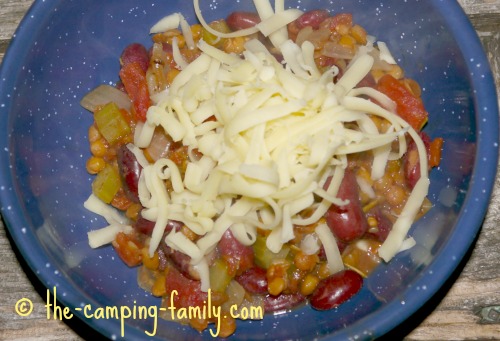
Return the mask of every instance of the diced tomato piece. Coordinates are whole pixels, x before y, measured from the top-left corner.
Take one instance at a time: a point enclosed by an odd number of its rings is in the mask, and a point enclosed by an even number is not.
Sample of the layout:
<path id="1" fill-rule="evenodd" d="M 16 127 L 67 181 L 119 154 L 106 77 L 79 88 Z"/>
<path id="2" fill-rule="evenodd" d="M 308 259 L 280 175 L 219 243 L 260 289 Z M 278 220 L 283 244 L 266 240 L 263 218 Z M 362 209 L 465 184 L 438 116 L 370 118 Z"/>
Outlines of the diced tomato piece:
<path id="1" fill-rule="evenodd" d="M 304 302 L 306 298 L 302 294 L 298 293 L 294 293 L 292 294 L 281 294 L 277 296 L 270 295 L 266 295 L 264 299 L 264 310 L 266 313 L 270 312 L 274 312 L 292 308 Z"/>
<path id="2" fill-rule="evenodd" d="M 146 74 L 139 62 L 132 62 L 124 65 L 121 69 L 119 74 L 127 93 L 131 99 L 137 120 L 145 122 L 147 111 L 151 103 L 146 77 Z"/>
<path id="3" fill-rule="evenodd" d="M 428 117 L 428 114 L 425 109 L 421 98 L 416 97 L 399 81 L 391 75 L 387 74 L 380 78 L 377 86 L 378 90 L 385 94 L 395 102 L 397 106 L 396 108 L 397 114 L 412 126 L 416 131 L 420 131 L 427 121 Z"/>
<path id="4" fill-rule="evenodd" d="M 337 194 L 337 198 L 350 201 L 346 205 L 340 206 L 332 204 L 326 213 L 325 216 L 327 224 L 337 238 L 344 242 L 350 242 L 364 235 L 368 228 L 367 220 L 362 208 L 359 196 L 359 189 L 354 172 L 348 169 L 347 168 Z M 324 187 L 329 186 L 329 181 Z"/>
<path id="5" fill-rule="evenodd" d="M 420 177 L 420 161 L 417 148 L 415 143 L 413 140 L 409 143 L 407 152 L 404 156 L 403 160 L 403 164 L 405 177 L 410 188 L 413 188 Z M 429 136 L 424 132 L 420 132 L 419 134 L 424 144 L 427 153 L 428 163 L 428 170 L 439 165 L 441 158 L 441 153 L 443 142 L 443 138 L 435 138 L 432 142 Z"/>
<path id="6" fill-rule="evenodd" d="M 127 210 L 128 206 L 129 208 L 133 202 L 128 198 L 123 189 L 121 187 L 115 195 L 111 203 L 112 206 L 118 209 L 123 211 Z"/>
<path id="7" fill-rule="evenodd" d="M 199 281 L 193 280 L 186 277 L 174 267 L 170 266 L 166 276 L 166 290 L 168 295 L 172 295 L 172 299 L 173 303 L 176 308 L 184 308 L 200 306 L 207 302 L 208 294 L 205 292 L 201 291 L 201 282 Z"/>
<path id="8" fill-rule="evenodd" d="M 115 239 L 112 244 L 120 258 L 130 267 L 136 266 L 140 264 L 142 260 L 142 251 L 141 253 L 142 245 L 133 234 L 126 234 L 121 232 L 116 235 Z"/>
<path id="9" fill-rule="evenodd" d="M 228 272 L 232 275 L 238 275 L 251 268 L 254 264 L 254 255 L 252 247 L 241 244 L 233 235 L 230 230 L 227 230 L 222 237 L 218 245 L 218 248 L 222 258 L 224 258 L 228 265 Z"/>
<path id="10" fill-rule="evenodd" d="M 185 169 L 187 161 L 188 161 L 189 157 L 188 152 L 188 148 L 186 147 L 179 147 L 169 153 L 168 158 L 173 161 L 176 165 L 182 169 Z"/>
<path id="11" fill-rule="evenodd" d="M 443 143 L 443 138 L 436 138 L 430 143 L 429 150 L 429 167 L 434 167 L 438 166 L 441 160 L 441 155 Z"/>

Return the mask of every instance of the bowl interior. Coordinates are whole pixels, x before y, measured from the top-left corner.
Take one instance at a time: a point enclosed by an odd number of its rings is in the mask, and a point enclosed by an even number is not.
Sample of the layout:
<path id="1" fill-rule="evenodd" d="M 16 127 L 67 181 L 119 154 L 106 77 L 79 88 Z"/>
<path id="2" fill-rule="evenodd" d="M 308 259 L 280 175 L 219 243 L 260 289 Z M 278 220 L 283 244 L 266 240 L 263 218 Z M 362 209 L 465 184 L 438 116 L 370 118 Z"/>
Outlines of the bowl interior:
<path id="1" fill-rule="evenodd" d="M 104 222 L 82 206 L 91 191 L 92 177 L 85 171 L 85 161 L 90 156 L 86 132 L 92 121 L 92 115 L 79 106 L 79 101 L 89 90 L 102 83 L 114 84 L 118 79 L 119 55 L 128 43 L 137 42 L 150 46 L 149 29 L 160 18 L 173 12 L 182 12 L 191 24 L 195 20 L 191 1 L 134 1 L 130 0 L 76 1 L 37 1 L 21 24 L 2 66 L 1 115 L 0 128 L 6 133 L 1 137 L 0 188 L 3 215 L 11 233 L 23 256 L 48 288 L 57 287 L 58 298 L 71 308 L 90 304 L 95 308 L 103 306 L 157 306 L 160 302 L 137 286 L 136 270 L 127 268 L 109 246 L 94 251 L 88 246 L 87 232 L 104 226 Z M 472 28 L 456 3 L 440 4 L 433 2 L 391 0 L 381 3 L 368 0 L 351 1 L 287 0 L 287 6 L 305 9 L 328 8 L 332 13 L 353 12 L 355 21 L 380 40 L 386 42 L 406 74 L 421 84 L 426 107 L 430 114 L 426 132 L 432 137 L 443 137 L 445 142 L 441 166 L 431 173 L 430 198 L 434 206 L 426 216 L 415 224 L 410 233 L 418 243 L 415 247 L 398 255 L 391 263 L 382 265 L 367 279 L 361 292 L 340 308 L 321 313 L 304 306 L 287 314 L 268 316 L 262 321 L 239 322 L 235 338 L 248 339 L 303 339 L 328 336 L 346 337 L 381 335 L 407 318 L 435 292 L 456 266 L 477 233 L 486 208 L 496 168 L 498 131 L 496 100 L 487 61 Z M 176 340 L 212 339 L 208 331 L 200 334 L 177 324 L 150 317 L 126 320 L 125 335 L 141 337 L 158 323 L 155 337 Z M 201 2 L 207 20 L 218 19 L 237 9 L 251 9 L 251 1 L 214 0 Z M 88 323 L 108 337 L 120 336 L 120 320 L 90 319 L 75 311 Z"/>

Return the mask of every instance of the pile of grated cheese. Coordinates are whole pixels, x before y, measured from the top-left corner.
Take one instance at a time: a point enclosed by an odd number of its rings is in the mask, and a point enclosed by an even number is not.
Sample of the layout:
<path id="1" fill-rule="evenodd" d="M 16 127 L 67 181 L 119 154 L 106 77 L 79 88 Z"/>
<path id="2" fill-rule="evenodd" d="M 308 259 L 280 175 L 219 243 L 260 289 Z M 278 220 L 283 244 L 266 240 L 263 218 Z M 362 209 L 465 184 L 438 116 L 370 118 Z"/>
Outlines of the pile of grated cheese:
<path id="1" fill-rule="evenodd" d="M 228 228 L 243 245 L 253 245 L 258 228 L 270 231 L 266 243 L 268 248 L 276 253 L 295 236 L 293 226 L 317 223 L 332 204 L 345 205 L 343 201 L 336 197 L 347 163 L 347 154 L 370 151 L 374 154 L 371 178 L 376 180 L 383 176 L 387 161 L 401 157 L 406 151 L 405 133 L 409 133 L 416 143 L 420 158 L 421 176 L 388 237 L 379 250 L 379 255 L 387 262 L 402 248 L 411 244 L 406 235 L 428 192 L 427 157 L 424 145 L 416 132 L 395 113 L 395 104 L 386 96 L 371 88 L 354 88 L 372 69 L 374 44 L 361 47 L 338 83 L 332 82 L 338 70 L 335 66 L 322 74 L 315 65 L 313 44 L 306 41 L 300 47 L 287 38 L 286 25 L 303 14 L 297 9 L 285 10 L 283 1 L 277 1 L 274 10 L 268 0 L 253 0 L 262 22 L 253 28 L 229 34 L 220 34 L 209 27 L 202 17 L 198 0 L 193 1 L 199 20 L 206 29 L 222 37 L 248 35 L 260 30 L 281 51 L 284 61 L 279 63 L 261 42 L 251 39 L 246 42 L 243 57 L 226 53 L 200 40 L 197 46 L 203 53 L 191 63 L 185 62 L 174 39 L 174 59 L 181 71 L 167 90 L 152 97 L 154 104 L 148 110 L 146 123 L 137 126 L 133 144 L 128 145 L 143 167 L 139 182 L 139 198 L 143 206 L 142 217 L 155 222 L 149 249 L 151 256 L 158 247 L 169 219 L 180 221 L 201 237 L 195 243 L 174 229 L 164 238 L 167 245 L 191 257 L 191 263 L 199 272 L 203 291 L 210 287 L 206 255 L 213 250 Z M 141 151 L 150 144 L 154 131 L 160 125 L 173 140 L 187 146 L 190 153 L 195 149 L 202 153 L 201 159 L 190 157 L 184 177 L 172 160 L 162 158 L 150 165 Z M 330 273 L 344 269 L 334 235 L 325 224 L 318 224 L 314 234 L 306 238 L 309 250 L 313 241 L 319 240 L 325 248 Z M 176 13 L 163 19 L 152 28 L 151 32 L 161 32 L 180 26 L 190 47 L 194 45 L 189 26 L 181 14 Z M 112 219 L 106 210 L 111 228 L 94 231 L 88 237 L 93 246 L 113 241 L 112 234 L 121 231 L 115 226 L 127 226 Z M 380 116 L 390 122 L 391 128 L 382 134 L 368 115 Z M 92 196 L 86 204 L 87 209 L 103 213 L 103 204 Z M 306 218 L 299 216 L 300 211 L 312 208 L 313 213 Z M 400 145 L 398 153 L 391 152 L 391 145 L 397 139 Z M 394 60 L 382 42 L 384 59 Z M 167 194 L 165 179 L 172 183 L 173 191 Z M 363 191 L 374 191 L 365 183 L 359 183 Z M 332 180 L 328 190 L 323 185 L 330 176 Z M 374 98 L 379 106 L 365 97 Z"/>

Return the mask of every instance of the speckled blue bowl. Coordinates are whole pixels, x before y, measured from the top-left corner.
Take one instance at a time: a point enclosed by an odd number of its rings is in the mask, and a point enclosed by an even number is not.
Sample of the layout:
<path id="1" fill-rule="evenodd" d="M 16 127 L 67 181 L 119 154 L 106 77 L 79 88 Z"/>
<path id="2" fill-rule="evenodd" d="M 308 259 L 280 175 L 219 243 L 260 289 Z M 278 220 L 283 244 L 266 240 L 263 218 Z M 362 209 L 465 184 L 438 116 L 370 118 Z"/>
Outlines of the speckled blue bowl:
<path id="1" fill-rule="evenodd" d="M 90 192 L 91 177 L 85 172 L 85 162 L 89 154 L 86 134 L 92 116 L 78 105 L 85 92 L 102 83 L 113 83 L 117 80 L 118 57 L 125 46 L 135 41 L 149 45 L 148 30 L 157 20 L 173 11 L 180 11 L 193 23 L 194 17 L 190 1 L 69 0 L 39 1 L 35 3 L 21 24 L 2 64 L 0 80 L 0 189 L 1 211 L 11 235 L 28 264 L 48 289 L 56 286 L 59 300 L 92 327 L 111 339 L 120 337 L 120 320 L 87 319 L 77 308 L 90 304 L 93 310 L 105 306 L 155 306 L 160 302 L 137 287 L 136 270 L 128 269 L 116 256 L 111 248 L 89 249 L 86 231 L 103 226 L 103 222 L 83 208 L 82 204 Z M 430 195 L 435 207 L 410 230 L 418 245 L 399 255 L 389 265 L 383 265 L 367 280 L 361 292 L 341 307 L 327 312 L 318 312 L 305 307 L 286 314 L 267 316 L 261 321 L 239 323 L 233 339 L 361 339 L 381 336 L 404 322 L 435 294 L 458 265 L 479 231 L 488 203 L 496 171 L 498 148 L 498 109 L 491 73 L 480 43 L 470 23 L 457 3 L 452 1 L 394 0 L 379 2 L 368 0 L 305 1 L 295 0 L 286 3 L 303 9 L 328 8 L 335 12 L 345 11 L 354 13 L 355 20 L 388 45 L 406 73 L 423 85 L 423 97 L 431 117 L 426 130 L 432 137 L 441 136 L 446 140 L 441 167 L 432 172 Z M 157 339 L 188 340 L 213 339 L 208 331 L 202 334 L 170 322 L 158 321 Z M 223 17 L 233 10 L 250 5 L 251 1 L 204 0 L 208 20 Z M 126 320 L 124 332 L 127 338 L 140 339 L 153 330 L 154 318 Z"/>

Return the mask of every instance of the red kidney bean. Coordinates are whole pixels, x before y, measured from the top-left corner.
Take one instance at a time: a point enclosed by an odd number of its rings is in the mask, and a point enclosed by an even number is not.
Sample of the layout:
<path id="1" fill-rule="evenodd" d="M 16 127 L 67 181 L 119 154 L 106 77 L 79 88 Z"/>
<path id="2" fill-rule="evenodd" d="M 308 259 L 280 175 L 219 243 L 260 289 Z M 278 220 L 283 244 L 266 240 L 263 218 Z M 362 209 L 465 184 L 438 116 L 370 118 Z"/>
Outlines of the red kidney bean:
<path id="1" fill-rule="evenodd" d="M 420 164 L 418 152 L 416 147 L 414 143 L 411 143 L 408 148 L 407 152 L 404 157 L 403 161 L 405 178 L 408 185 L 412 190 L 415 185 L 420 178 Z"/>
<path id="2" fill-rule="evenodd" d="M 384 242 L 392 228 L 392 223 L 386 215 L 378 208 L 374 208 L 367 213 L 367 217 L 372 217 L 376 219 L 377 223 L 376 231 L 370 227 L 365 236 L 371 237 L 381 242 Z"/>
<path id="3" fill-rule="evenodd" d="M 151 235 L 155 225 L 155 222 L 151 221 L 148 220 L 144 218 L 139 214 L 138 218 L 134 224 L 134 228 L 139 232 L 149 236 Z M 169 233 L 173 228 L 177 233 L 182 228 L 183 224 L 184 223 L 173 220 L 169 220 L 165 228 L 165 233 Z"/>
<path id="4" fill-rule="evenodd" d="M 178 271 L 179 271 L 186 277 L 193 280 L 200 280 L 199 272 L 192 266 L 190 262 L 191 258 L 187 255 L 181 252 L 175 250 L 171 248 L 165 244 L 162 244 L 161 247 L 166 257 L 171 260 L 172 263 Z"/>
<path id="5" fill-rule="evenodd" d="M 139 232 L 146 235 L 150 236 L 151 235 L 155 225 L 155 222 L 148 220 L 144 218 L 139 214 L 138 218 L 134 224 L 134 228 Z"/>
<path id="6" fill-rule="evenodd" d="M 266 313 L 270 312 L 274 312 L 283 310 L 290 309 L 304 302 L 306 297 L 298 293 L 294 294 L 281 294 L 277 296 L 267 295 L 264 300 L 264 310 Z"/>
<path id="7" fill-rule="evenodd" d="M 368 73 L 356 86 L 356 88 L 365 87 L 376 87 L 376 82 L 372 74 L 370 73 Z"/>
<path id="8" fill-rule="evenodd" d="M 160 271 L 164 271 L 166 268 L 168 264 L 168 261 L 166 256 L 164 252 L 160 247 L 157 252 L 158 252 L 159 263 L 158 270 Z"/>
<path id="9" fill-rule="evenodd" d="M 163 157 L 166 157 L 170 151 L 170 150 L 174 148 L 175 144 L 170 136 L 165 134 L 164 132 L 160 132 L 159 130 L 155 130 L 153 136 L 149 145 L 146 150 L 150 158 L 155 161 Z"/>
<path id="10" fill-rule="evenodd" d="M 340 198 L 344 200 L 349 200 L 349 203 L 343 206 L 331 205 L 325 216 L 328 225 L 337 238 L 345 242 L 349 242 L 355 239 L 359 238 L 365 234 L 368 228 L 366 217 L 362 209 L 359 197 L 359 191 L 356 179 L 354 174 L 351 170 L 347 169 L 345 173 L 337 195 Z M 328 186 L 329 182 L 325 185 Z"/>
<path id="11" fill-rule="evenodd" d="M 246 246 L 242 244 L 233 236 L 232 232 L 228 229 L 223 235 L 218 245 L 218 249 L 221 257 L 223 257 L 228 262 L 229 273 L 235 274 L 237 275 L 242 273 L 246 270 L 254 266 L 254 255 L 253 250 L 251 246 Z"/>
<path id="12" fill-rule="evenodd" d="M 349 299 L 357 293 L 361 288 L 363 284 L 363 277 L 353 270 L 343 270 L 324 279 L 320 282 L 314 291 L 309 297 L 309 301 L 312 307 L 317 310 L 327 310 L 335 308 Z"/>
<path id="13" fill-rule="evenodd" d="M 295 41 L 297 37 L 300 30 L 297 25 L 297 20 L 293 21 L 287 25 L 288 36 L 291 40 Z"/>
<path id="14" fill-rule="evenodd" d="M 253 294 L 263 294 L 267 293 L 268 282 L 267 279 L 267 271 L 259 267 L 255 266 L 247 270 L 240 275 L 235 277 L 235 280 L 241 285 L 242 285 L 245 290 Z"/>
<path id="15" fill-rule="evenodd" d="M 232 13 L 226 18 L 226 22 L 229 27 L 232 31 L 236 31 L 256 26 L 261 21 L 259 16 L 257 13 L 251 12 L 237 11 Z"/>
<path id="16" fill-rule="evenodd" d="M 334 66 L 336 66 L 338 70 L 338 72 L 334 77 L 332 82 L 337 83 L 342 77 L 345 72 L 345 64 L 344 66 L 340 65 L 342 64 L 338 59 L 331 57 L 323 55 L 322 55 L 317 58 L 316 59 L 317 62 L 319 67 L 326 67 L 330 68 Z M 370 86 L 368 82 L 369 78 L 370 76 L 373 80 L 373 78 L 370 73 L 365 77 L 367 81 L 367 82 L 364 82 L 364 79 L 358 83 L 358 87 L 365 86 Z"/>
<path id="17" fill-rule="evenodd" d="M 325 19 L 329 17 L 329 12 L 325 10 L 312 10 L 307 12 L 306 12 L 299 17 L 296 21 L 296 25 L 299 30 L 305 27 L 310 26 L 314 29 L 319 29 L 320 25 Z"/>
<path id="18" fill-rule="evenodd" d="M 135 156 L 125 144 L 118 149 L 117 154 L 117 159 L 119 171 L 124 187 L 125 193 L 129 199 L 135 202 L 139 202 L 138 193 L 138 183 L 142 167 L 137 160 Z"/>
<path id="19" fill-rule="evenodd" d="M 134 62 L 138 62 L 143 70 L 147 71 L 149 64 L 149 55 L 147 49 L 142 45 L 138 43 L 134 43 L 127 46 L 123 51 L 120 58 L 121 60 L 121 64 L 124 65 Z"/>
<path id="20" fill-rule="evenodd" d="M 321 55 L 316 58 L 319 67 L 328 67 L 337 66 L 338 62 L 337 59 L 323 55 Z"/>
<path id="21" fill-rule="evenodd" d="M 189 278 L 184 275 L 174 267 L 169 266 L 168 271 L 167 278 L 165 282 L 165 288 L 168 295 L 175 290 L 177 294 L 172 296 L 173 305 L 177 308 L 185 307 L 184 308 L 200 306 L 200 307 L 206 304 L 208 296 L 207 292 L 201 291 L 201 285 L 200 281 L 194 280 Z"/>
<path id="22" fill-rule="evenodd" d="M 403 162 L 404 172 L 407 184 L 412 189 L 420 178 L 420 160 L 416 144 L 412 139 L 408 144 L 408 148 L 406 154 L 404 155 Z M 420 132 L 419 134 L 425 146 L 427 153 L 429 152 L 430 146 L 430 138 L 425 132 Z"/>
<path id="23" fill-rule="evenodd" d="M 168 233 L 172 230 L 174 230 L 177 232 L 179 232 L 183 226 L 184 225 L 182 222 L 174 220 L 169 220 L 165 229 L 165 232 Z"/>

